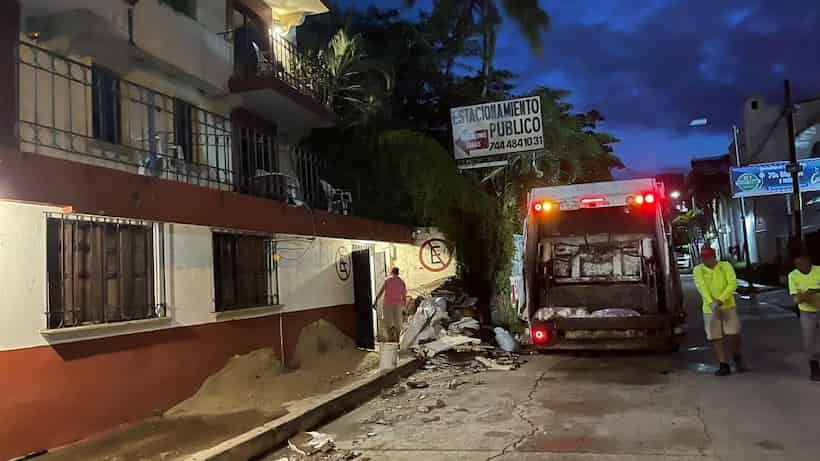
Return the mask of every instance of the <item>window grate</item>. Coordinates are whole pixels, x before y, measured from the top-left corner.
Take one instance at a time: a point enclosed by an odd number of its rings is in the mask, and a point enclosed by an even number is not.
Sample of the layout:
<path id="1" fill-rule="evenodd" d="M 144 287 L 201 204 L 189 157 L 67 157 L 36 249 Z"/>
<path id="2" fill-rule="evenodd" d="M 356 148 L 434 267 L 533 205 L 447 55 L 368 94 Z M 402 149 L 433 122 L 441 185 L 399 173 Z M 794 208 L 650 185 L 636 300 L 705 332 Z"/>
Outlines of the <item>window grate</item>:
<path id="1" fill-rule="evenodd" d="M 142 221 L 81 215 L 47 214 L 47 259 L 48 301 L 46 313 L 46 328 L 56 329 L 166 317 L 164 266 L 163 230 L 161 225 Z"/>
<path id="2" fill-rule="evenodd" d="M 220 312 L 257 307 L 279 305 L 278 264 L 276 260 L 276 245 L 274 240 L 267 236 L 238 233 L 213 232 L 214 258 L 215 310 Z"/>

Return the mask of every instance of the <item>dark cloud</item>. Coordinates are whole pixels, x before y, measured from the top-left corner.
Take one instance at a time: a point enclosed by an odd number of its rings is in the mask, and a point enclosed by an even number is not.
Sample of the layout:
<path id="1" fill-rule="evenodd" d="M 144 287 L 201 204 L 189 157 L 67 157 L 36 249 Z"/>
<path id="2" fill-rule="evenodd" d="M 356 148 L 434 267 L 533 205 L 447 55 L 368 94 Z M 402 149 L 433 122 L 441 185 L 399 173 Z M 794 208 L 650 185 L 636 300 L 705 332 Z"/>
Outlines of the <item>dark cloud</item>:
<path id="1" fill-rule="evenodd" d="M 498 43 L 497 65 L 518 72 L 522 92 L 541 85 L 564 88 L 573 91 L 570 101 L 583 110 L 596 108 L 609 120 L 603 128 L 624 140 L 615 149 L 629 166 L 643 169 L 646 164 L 655 168 L 686 165 L 692 156 L 713 155 L 726 151 L 730 126 L 741 122 L 741 107 L 747 96 L 758 95 L 775 102 L 782 100 L 783 78 L 790 78 L 796 98 L 820 95 L 820 0 L 540 0 L 553 19 L 553 29 L 544 35 L 544 55 L 534 57 L 513 24 L 507 20 L 501 30 Z M 399 7 L 401 0 L 347 0 L 343 3 L 359 5 L 371 3 L 381 7 Z M 688 120 L 701 117 L 710 118 L 710 126 L 696 130 L 687 129 Z M 431 2 L 426 0 L 423 7 L 428 8 Z"/>
<path id="2" fill-rule="evenodd" d="M 615 18 L 592 14 L 575 6 L 567 8 L 560 6 L 551 11 L 555 20 L 554 29 L 544 36 L 547 43 L 545 54 L 534 60 L 530 57 L 527 66 L 520 70 L 523 85 L 529 87 L 551 82 L 542 80 L 541 76 L 557 71 L 570 76 L 574 89 L 582 94 L 584 105 L 602 110 L 613 127 L 684 130 L 689 119 L 708 116 L 712 123 L 708 129 L 722 132 L 738 121 L 742 104 L 748 96 L 759 94 L 773 98 L 782 98 L 782 81 L 785 76 L 791 79 L 796 94 L 806 96 L 820 90 L 820 61 L 816 43 L 820 43 L 820 4 L 816 0 L 751 2 L 742 0 L 612 1 L 597 2 L 607 6 L 597 11 L 620 11 Z M 555 2 L 543 2 L 548 9 Z M 587 10 L 591 4 L 583 2 Z"/>

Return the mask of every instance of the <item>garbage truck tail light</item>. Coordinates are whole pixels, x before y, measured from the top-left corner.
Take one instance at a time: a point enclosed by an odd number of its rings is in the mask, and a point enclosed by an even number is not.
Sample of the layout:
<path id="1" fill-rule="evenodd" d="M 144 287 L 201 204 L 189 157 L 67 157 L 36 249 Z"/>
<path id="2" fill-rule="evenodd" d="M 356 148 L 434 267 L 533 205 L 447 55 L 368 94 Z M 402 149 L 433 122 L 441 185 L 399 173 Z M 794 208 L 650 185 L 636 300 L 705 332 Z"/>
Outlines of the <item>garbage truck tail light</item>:
<path id="1" fill-rule="evenodd" d="M 534 344 L 545 344 L 549 342 L 550 337 L 549 330 L 544 326 L 540 325 L 532 326 L 532 338 Z"/>

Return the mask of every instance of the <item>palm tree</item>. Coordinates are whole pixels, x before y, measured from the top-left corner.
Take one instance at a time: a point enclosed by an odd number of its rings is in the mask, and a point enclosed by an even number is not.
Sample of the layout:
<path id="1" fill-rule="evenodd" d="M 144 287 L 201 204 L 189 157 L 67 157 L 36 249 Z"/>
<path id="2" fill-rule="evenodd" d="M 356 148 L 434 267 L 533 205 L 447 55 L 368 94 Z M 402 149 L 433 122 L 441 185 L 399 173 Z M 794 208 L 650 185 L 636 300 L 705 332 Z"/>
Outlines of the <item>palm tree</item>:
<path id="1" fill-rule="evenodd" d="M 542 33 L 549 29 L 550 18 L 547 12 L 539 5 L 538 0 L 436 0 L 431 18 L 439 18 L 438 24 L 444 24 L 451 28 L 449 38 L 462 47 L 466 44 L 466 38 L 472 35 L 478 35 L 481 40 L 482 73 L 484 80 L 482 91 L 482 99 L 487 97 L 495 57 L 498 28 L 502 22 L 501 7 L 515 23 L 535 54 L 540 54 L 543 48 Z M 451 70 L 455 54 L 453 54 L 447 65 L 447 76 Z M 414 7 L 417 0 L 405 0 L 406 7 Z M 451 18 L 448 22 L 441 18 Z"/>
<path id="2" fill-rule="evenodd" d="M 391 91 L 393 78 L 389 70 L 379 63 L 368 59 L 364 51 L 364 42 L 361 35 L 350 36 L 345 29 L 341 29 L 332 38 L 325 49 L 318 52 L 318 60 L 327 72 L 327 98 L 329 103 L 346 124 L 351 125 L 365 123 L 384 110 Z"/>

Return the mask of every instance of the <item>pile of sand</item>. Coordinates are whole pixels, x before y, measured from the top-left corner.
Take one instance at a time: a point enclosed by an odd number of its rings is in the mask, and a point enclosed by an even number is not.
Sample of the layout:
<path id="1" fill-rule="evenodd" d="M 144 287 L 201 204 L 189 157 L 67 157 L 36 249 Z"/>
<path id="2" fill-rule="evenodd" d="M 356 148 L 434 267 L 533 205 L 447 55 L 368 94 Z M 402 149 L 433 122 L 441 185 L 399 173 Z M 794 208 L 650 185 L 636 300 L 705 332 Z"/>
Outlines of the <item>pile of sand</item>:
<path id="1" fill-rule="evenodd" d="M 208 378 L 196 394 L 167 412 L 167 416 L 203 416 L 222 415 L 255 410 L 268 415 L 271 419 L 286 414 L 285 403 L 329 392 L 378 367 L 378 355 L 356 350 L 354 341 L 327 321 L 320 320 L 305 327 L 300 334 L 292 362 L 298 368 L 292 371 L 286 371 L 271 348 L 263 349 L 231 358 L 223 369 Z"/>

